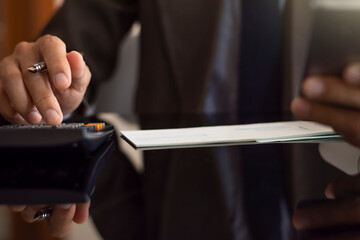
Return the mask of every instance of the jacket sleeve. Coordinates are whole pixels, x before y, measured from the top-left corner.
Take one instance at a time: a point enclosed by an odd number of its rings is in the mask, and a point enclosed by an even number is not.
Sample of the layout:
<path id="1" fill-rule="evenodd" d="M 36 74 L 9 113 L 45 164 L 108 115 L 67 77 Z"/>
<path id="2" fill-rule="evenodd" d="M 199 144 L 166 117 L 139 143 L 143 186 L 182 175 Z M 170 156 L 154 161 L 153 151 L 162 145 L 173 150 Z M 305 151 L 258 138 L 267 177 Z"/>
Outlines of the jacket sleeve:
<path id="1" fill-rule="evenodd" d="M 67 52 L 75 50 L 83 53 L 85 61 L 89 67 L 92 74 L 91 82 L 86 94 L 86 100 L 91 104 L 95 97 L 96 91 L 101 81 L 108 79 L 115 67 L 119 43 L 131 27 L 133 23 L 137 18 L 137 0 L 119 0 L 115 1 L 95 0 L 67 0 L 62 7 L 44 29 L 43 34 L 49 34 L 57 36 L 63 40 L 67 46 Z"/>
<path id="2" fill-rule="evenodd" d="M 86 114 L 93 104 L 95 98 L 96 90 L 101 82 L 109 78 L 114 69 L 117 57 L 119 43 L 131 27 L 133 23 L 137 18 L 137 0 L 67 0 L 51 20 L 44 30 L 42 34 L 49 34 L 57 36 L 63 40 L 67 46 L 67 52 L 74 50 L 84 53 L 84 58 L 92 73 L 92 78 L 85 97 L 84 101 L 69 120 L 80 119 Z M 0 125 L 9 123 L 0 115 Z"/>

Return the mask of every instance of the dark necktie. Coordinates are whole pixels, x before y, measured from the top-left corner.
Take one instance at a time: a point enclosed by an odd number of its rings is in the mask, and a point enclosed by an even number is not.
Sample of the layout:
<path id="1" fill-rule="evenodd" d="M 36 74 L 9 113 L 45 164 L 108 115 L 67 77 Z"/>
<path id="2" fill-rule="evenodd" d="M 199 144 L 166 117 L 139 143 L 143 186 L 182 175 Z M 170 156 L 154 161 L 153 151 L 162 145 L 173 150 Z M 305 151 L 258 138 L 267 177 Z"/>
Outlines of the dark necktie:
<path id="1" fill-rule="evenodd" d="M 282 88 L 280 67 L 281 61 L 280 53 L 281 39 L 281 11 L 279 5 L 279 0 L 242 0 L 242 23 L 239 96 L 239 114 L 243 123 L 250 121 L 261 122 L 280 121 Z M 282 156 L 282 146 L 260 145 L 262 146 L 245 146 L 241 148 L 241 158 L 243 182 L 244 210 L 252 239 L 271 240 L 281 240 L 282 236 L 280 227 L 281 217 L 280 213 L 282 188 L 281 181 L 280 161 Z"/>
<path id="2" fill-rule="evenodd" d="M 280 70 L 281 64 L 280 44 L 281 38 L 281 11 L 279 5 L 280 0 L 243 0 L 242 5 L 242 23 L 240 65 L 239 103 L 239 111 L 242 116 L 253 116 L 257 117 L 264 116 L 278 116 L 280 112 L 282 90 L 281 85 L 281 74 Z"/>

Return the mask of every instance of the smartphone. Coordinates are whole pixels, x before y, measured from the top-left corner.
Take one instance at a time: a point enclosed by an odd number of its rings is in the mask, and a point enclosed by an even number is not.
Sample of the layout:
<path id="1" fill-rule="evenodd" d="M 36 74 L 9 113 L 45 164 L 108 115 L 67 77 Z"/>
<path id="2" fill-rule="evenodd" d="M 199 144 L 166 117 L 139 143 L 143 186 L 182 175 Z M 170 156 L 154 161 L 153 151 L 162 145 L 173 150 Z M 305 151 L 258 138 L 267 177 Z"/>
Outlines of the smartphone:
<path id="1" fill-rule="evenodd" d="M 360 1 L 356 0 L 312 0 L 310 3 L 311 15 L 308 39 L 307 44 L 307 54 L 303 72 L 304 74 L 303 79 L 310 75 L 332 75 L 341 76 L 344 69 L 349 63 L 360 62 Z"/>

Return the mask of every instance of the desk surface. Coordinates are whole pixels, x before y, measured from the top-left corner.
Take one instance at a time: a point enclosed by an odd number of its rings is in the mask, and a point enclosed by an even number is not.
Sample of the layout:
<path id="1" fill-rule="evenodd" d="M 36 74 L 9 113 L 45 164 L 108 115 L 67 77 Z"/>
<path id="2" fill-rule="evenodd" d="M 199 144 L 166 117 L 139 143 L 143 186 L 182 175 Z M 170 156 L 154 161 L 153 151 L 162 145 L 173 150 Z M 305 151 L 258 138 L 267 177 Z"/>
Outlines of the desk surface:
<path id="1" fill-rule="evenodd" d="M 139 174 L 124 154 L 116 150 L 108 161 L 99 180 L 95 191 L 92 197 L 91 214 L 99 230 L 105 239 L 278 239 L 298 239 L 290 221 L 291 215 L 300 200 L 324 198 L 324 190 L 328 182 L 345 175 L 320 159 L 316 144 L 295 144 L 293 145 L 262 145 L 147 151 L 143 153 L 145 171 Z M 234 124 L 277 121 L 282 119 L 270 118 L 242 118 L 230 115 L 189 115 L 183 116 L 175 115 L 137 116 L 142 129 L 153 129 L 228 124 Z"/>

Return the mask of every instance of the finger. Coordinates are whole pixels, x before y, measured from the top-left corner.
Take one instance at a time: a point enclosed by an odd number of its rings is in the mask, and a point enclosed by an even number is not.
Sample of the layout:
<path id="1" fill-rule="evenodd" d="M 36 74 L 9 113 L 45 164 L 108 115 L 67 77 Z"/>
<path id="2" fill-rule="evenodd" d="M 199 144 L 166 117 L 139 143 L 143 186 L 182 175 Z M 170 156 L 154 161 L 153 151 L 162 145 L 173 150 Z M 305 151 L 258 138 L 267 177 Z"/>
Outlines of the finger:
<path id="1" fill-rule="evenodd" d="M 302 98 L 298 98 L 292 101 L 291 109 L 293 113 L 296 117 L 300 119 L 312 121 L 316 121 L 330 126 L 335 127 L 338 129 L 342 129 L 349 128 L 350 124 L 348 120 L 349 118 L 354 120 L 358 119 L 360 123 L 360 116 L 357 112 L 324 104 L 319 103 L 311 102 Z"/>
<path id="2" fill-rule="evenodd" d="M 25 210 L 26 206 L 27 205 L 10 205 L 9 207 L 11 211 L 16 212 L 20 212 Z"/>
<path id="3" fill-rule="evenodd" d="M 295 212 L 292 219 L 294 227 L 299 230 L 307 230 L 323 228 L 327 228 L 336 226 L 353 225 L 360 225 L 360 198 L 353 198 L 339 201 L 334 201 L 330 203 L 325 203 L 320 206 L 304 208 L 299 210 Z"/>
<path id="4" fill-rule="evenodd" d="M 60 106 L 56 98 L 48 81 L 47 77 L 40 78 L 36 77 L 31 78 L 27 78 L 25 82 L 26 86 L 29 91 L 32 98 L 35 106 L 40 113 L 45 122 L 52 125 L 56 125 L 62 123 L 63 115 Z"/>
<path id="5" fill-rule="evenodd" d="M 360 89 L 352 86 L 350 86 L 339 79 L 334 77 L 322 76 L 324 77 L 311 77 L 306 80 L 303 85 L 302 90 L 303 95 L 308 99 L 311 100 L 324 103 L 330 103 L 335 105 L 339 105 L 351 108 L 355 108 L 360 109 Z"/>
<path id="6" fill-rule="evenodd" d="M 325 195 L 329 198 L 333 199 L 352 197 L 360 194 L 360 175 L 356 175 L 358 176 L 351 176 L 337 180 L 334 181 L 330 183 L 327 187 L 325 191 Z"/>
<path id="7" fill-rule="evenodd" d="M 73 221 L 79 224 L 81 224 L 87 221 L 89 215 L 90 199 L 89 201 L 85 203 L 79 204 L 76 205 L 76 210 L 75 215 L 73 219 Z"/>
<path id="8" fill-rule="evenodd" d="M 336 132 L 344 138 L 346 142 L 347 142 L 352 145 L 356 147 L 360 147 L 360 136 L 357 131 L 351 132 L 351 129 L 346 130 L 342 131 L 337 129 L 334 129 L 335 131 Z"/>
<path id="9" fill-rule="evenodd" d="M 24 84 L 23 80 L 22 73 L 19 67 L 19 63 L 15 60 L 11 58 L 6 58 L 8 59 L 3 60 L 1 64 L 2 65 L 0 75 L 1 86 L 3 90 L 2 96 L 1 100 L 5 103 L 2 107 L 4 112 L 1 112 L 8 118 L 12 118 L 18 112 L 27 122 L 32 123 L 37 123 L 41 120 L 41 116 L 34 109 L 34 105 L 31 98 L 28 93 Z M 25 48 L 27 48 L 27 43 L 22 43 L 17 46 L 16 51 L 24 51 Z M 14 109 L 13 113 L 10 107 Z"/>
<path id="10" fill-rule="evenodd" d="M 79 53 L 74 51 L 67 54 L 67 58 L 71 68 L 72 78 L 72 83 L 71 87 L 76 90 L 80 92 L 85 92 L 86 89 L 90 81 L 91 75 L 90 71 L 86 65 L 82 55 Z"/>
<path id="11" fill-rule="evenodd" d="M 39 61 L 39 58 L 32 53 L 32 49 L 27 48 L 23 50 L 23 55 L 28 57 L 19 59 L 20 64 L 22 71 L 23 80 L 26 88 L 30 95 L 33 103 L 36 107 L 44 119 L 46 123 L 54 125 L 59 124 L 62 122 L 63 115 L 59 104 L 54 94 L 48 79 L 48 74 L 44 73 L 38 73 L 34 74 L 27 71 L 28 66 L 34 63 Z"/>
<path id="12" fill-rule="evenodd" d="M 86 65 L 83 59 L 82 55 L 76 52 L 70 52 L 67 56 L 72 72 L 72 83 L 69 89 L 63 90 L 55 90 L 54 94 L 57 98 L 61 104 L 61 107 L 63 111 L 63 114 L 68 114 L 74 111 L 80 104 L 83 99 L 84 95 L 89 84 L 91 78 L 91 74 L 89 69 Z"/>
<path id="13" fill-rule="evenodd" d="M 350 65 L 345 68 L 343 75 L 343 77 L 346 83 L 356 86 L 360 86 L 360 64 L 359 62 Z"/>
<path id="14" fill-rule="evenodd" d="M 302 98 L 296 98 L 292 103 L 291 109 L 293 113 L 297 118 L 310 121 L 315 121 L 330 126 L 347 141 L 352 144 L 359 147 L 360 145 L 360 115 L 358 111 L 354 110 L 337 107 L 324 104 L 311 102 L 306 100 Z"/>
<path id="15" fill-rule="evenodd" d="M 47 67 L 49 77 L 55 88 L 60 89 L 65 89 L 69 87 L 71 83 L 71 73 L 70 66 L 67 59 L 66 54 L 66 45 L 57 36 L 46 35 L 42 37 L 36 42 L 40 45 L 39 46 L 40 53 L 43 57 Z"/>
<path id="16" fill-rule="evenodd" d="M 9 122 L 15 124 L 25 124 L 26 122 L 23 117 L 12 108 L 11 105 L 10 101 L 6 93 L 0 85 L 0 114 Z"/>
<path id="17" fill-rule="evenodd" d="M 34 216 L 36 213 L 38 211 L 45 208 L 47 206 L 43 205 L 27 205 L 20 213 L 24 220 L 29 223 L 33 223 L 34 221 Z"/>
<path id="18" fill-rule="evenodd" d="M 51 216 L 48 222 L 51 235 L 52 235 L 59 238 L 63 237 L 68 233 L 70 232 L 73 218 L 75 213 L 75 208 L 76 208 L 75 204 L 65 204 L 63 205 L 59 205 L 55 206 Z"/>

